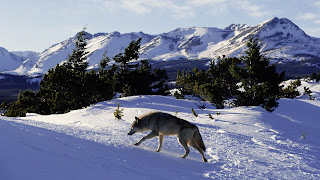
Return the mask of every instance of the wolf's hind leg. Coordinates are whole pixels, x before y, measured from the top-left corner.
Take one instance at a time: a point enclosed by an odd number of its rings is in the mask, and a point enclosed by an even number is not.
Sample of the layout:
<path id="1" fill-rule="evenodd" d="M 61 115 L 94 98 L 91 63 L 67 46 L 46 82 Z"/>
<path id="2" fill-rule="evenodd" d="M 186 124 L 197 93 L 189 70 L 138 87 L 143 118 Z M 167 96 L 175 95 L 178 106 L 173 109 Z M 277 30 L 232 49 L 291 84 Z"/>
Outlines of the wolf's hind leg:
<path id="1" fill-rule="evenodd" d="M 207 162 L 207 159 L 205 158 L 203 150 L 194 142 L 193 142 L 189 145 L 198 151 L 202 157 L 203 161 L 206 162 Z"/>
<path id="2" fill-rule="evenodd" d="M 183 158 L 187 157 L 188 153 L 189 155 L 190 150 L 187 144 L 187 141 L 184 139 L 179 135 L 178 138 L 179 143 L 182 145 L 185 150 L 185 154 L 180 158 Z"/>
<path id="3" fill-rule="evenodd" d="M 159 135 L 160 134 L 154 131 L 152 131 L 152 132 L 142 138 L 136 143 L 134 145 L 138 146 L 140 144 L 144 141 L 148 139 L 150 139 L 155 137 Z"/>
<path id="4" fill-rule="evenodd" d="M 160 152 L 161 147 L 162 149 L 163 138 L 164 140 L 164 135 L 159 134 L 159 137 L 158 135 L 159 140 L 158 149 L 157 148 L 156 152 Z"/>

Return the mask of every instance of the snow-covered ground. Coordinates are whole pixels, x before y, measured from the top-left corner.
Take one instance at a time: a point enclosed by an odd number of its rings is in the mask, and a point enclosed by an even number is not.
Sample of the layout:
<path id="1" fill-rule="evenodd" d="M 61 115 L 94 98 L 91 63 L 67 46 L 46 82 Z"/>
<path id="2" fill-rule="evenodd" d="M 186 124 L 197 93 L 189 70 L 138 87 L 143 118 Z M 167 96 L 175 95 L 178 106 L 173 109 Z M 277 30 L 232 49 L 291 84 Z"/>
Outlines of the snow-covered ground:
<path id="1" fill-rule="evenodd" d="M 320 100 L 310 101 L 305 98 L 291 99 L 280 99 L 279 106 L 272 114 L 259 107 L 241 107 L 221 109 L 216 109 L 208 103 L 205 110 L 198 109 L 196 105 L 197 101 L 189 100 L 178 100 L 170 96 L 133 96 L 102 102 L 90 107 L 65 114 L 43 116 L 45 115 L 30 114 L 22 118 L 16 118 L 0 117 L 0 179 L 8 180 L 15 179 L 30 179 L 34 180 L 53 179 L 179 179 L 320 179 Z M 143 142 L 139 147 L 132 145 L 147 133 L 130 136 L 126 136 L 134 117 L 154 110 L 167 112 L 196 124 L 199 128 L 207 148 L 206 155 L 208 163 L 202 162 L 199 153 L 192 149 L 190 155 L 185 159 L 179 158 L 185 153 L 175 137 L 165 137 L 164 143 L 161 153 L 155 152 L 158 142 L 157 138 Z M 113 114 L 118 102 L 124 110 L 123 120 L 115 120 Z M 194 109 L 200 116 L 194 117 L 190 108 Z M 312 89 L 319 88 L 319 84 L 313 84 Z M 213 116 L 214 120 L 208 118 L 209 113 Z"/>

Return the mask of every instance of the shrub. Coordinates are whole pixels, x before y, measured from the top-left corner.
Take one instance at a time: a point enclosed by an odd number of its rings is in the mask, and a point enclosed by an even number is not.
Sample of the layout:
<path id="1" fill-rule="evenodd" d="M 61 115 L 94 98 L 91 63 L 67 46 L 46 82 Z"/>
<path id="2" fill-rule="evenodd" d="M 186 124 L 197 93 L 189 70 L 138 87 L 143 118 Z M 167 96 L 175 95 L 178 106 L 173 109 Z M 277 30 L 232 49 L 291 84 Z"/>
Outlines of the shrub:
<path id="1" fill-rule="evenodd" d="M 114 115 L 116 120 L 120 120 L 121 119 L 123 115 L 123 110 L 125 109 L 120 109 L 120 105 L 118 102 L 117 107 L 114 112 Z"/>
<path id="2" fill-rule="evenodd" d="M 298 79 L 292 82 L 291 80 L 289 87 L 288 85 L 286 88 L 282 89 L 282 97 L 286 98 L 290 98 L 292 99 L 300 95 L 299 91 L 297 90 L 297 86 L 298 88 L 301 84 L 301 83 L 300 79 Z"/>

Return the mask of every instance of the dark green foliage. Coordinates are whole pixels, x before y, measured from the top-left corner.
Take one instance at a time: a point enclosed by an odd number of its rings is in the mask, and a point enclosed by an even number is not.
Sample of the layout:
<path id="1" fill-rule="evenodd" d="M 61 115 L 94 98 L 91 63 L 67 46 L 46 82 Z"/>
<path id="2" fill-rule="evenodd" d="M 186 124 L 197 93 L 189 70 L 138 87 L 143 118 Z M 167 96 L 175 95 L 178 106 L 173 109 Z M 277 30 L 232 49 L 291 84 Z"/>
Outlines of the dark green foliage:
<path id="1" fill-rule="evenodd" d="M 5 99 L 0 106 L 0 115 L 4 115 L 6 112 L 8 108 L 8 104 Z"/>
<path id="2" fill-rule="evenodd" d="M 129 68 L 136 67 L 136 64 L 131 64 L 131 65 L 128 63 L 134 60 L 138 60 L 139 56 L 139 52 L 140 44 L 142 39 L 140 38 L 136 41 L 132 40 L 127 48 L 126 48 L 124 53 L 120 53 L 113 58 L 115 61 L 115 62 L 119 63 L 122 70 L 128 70 Z"/>
<path id="3" fill-rule="evenodd" d="M 38 93 L 42 100 L 47 108 L 45 108 L 38 113 L 43 114 L 64 113 L 82 106 L 78 103 L 81 97 L 78 97 L 78 95 L 83 88 L 79 86 L 81 82 L 78 82 L 80 77 L 65 65 L 56 65 L 55 69 L 50 69 L 43 79 L 40 83 L 40 88 Z"/>
<path id="4" fill-rule="evenodd" d="M 199 70 L 198 68 L 194 68 L 192 72 L 188 72 L 182 71 L 178 70 L 176 82 L 176 88 L 180 91 L 175 93 L 175 97 L 178 98 L 182 99 L 186 95 L 192 95 L 200 97 L 200 86 L 203 84 L 209 83 L 210 82 L 210 78 L 208 72 L 209 71 Z"/>
<path id="5" fill-rule="evenodd" d="M 154 71 L 153 76 L 154 76 L 152 84 L 152 90 L 153 94 L 163 95 L 167 95 L 169 94 L 168 89 L 169 89 L 166 83 L 168 79 L 168 76 L 166 70 L 158 68 L 154 68 Z"/>
<path id="6" fill-rule="evenodd" d="M 300 95 L 299 91 L 297 90 L 297 86 L 298 88 L 301 84 L 301 83 L 300 79 L 298 79 L 293 82 L 291 81 L 289 86 L 288 86 L 282 90 L 282 97 L 286 98 L 290 98 L 292 99 Z"/>
<path id="7" fill-rule="evenodd" d="M 281 88 L 280 84 L 283 80 L 284 74 L 285 73 L 277 74 L 275 65 L 271 65 L 268 58 L 267 58 L 262 54 L 260 52 L 260 46 L 258 42 L 258 39 L 251 37 L 247 44 L 248 49 L 246 52 L 246 56 L 243 56 L 241 59 L 245 66 L 241 71 L 234 73 L 234 76 L 239 79 L 241 83 L 240 87 L 243 91 L 239 91 L 236 95 L 238 105 L 243 106 L 261 106 L 267 110 L 271 112 L 275 109 L 278 105 L 277 101 L 281 92 Z"/>
<path id="8" fill-rule="evenodd" d="M 5 102 L 2 103 L 1 108 L 2 114 L 6 116 L 13 117 L 18 117 L 16 116 L 22 117 L 26 116 L 26 113 L 29 112 L 36 112 L 37 109 L 39 105 L 39 101 L 38 101 L 35 93 L 29 90 L 25 91 L 20 91 L 17 101 L 12 103 L 8 104 Z"/>
<path id="9" fill-rule="evenodd" d="M 219 84 L 216 82 L 215 82 L 208 84 L 204 84 L 200 86 L 201 92 L 204 99 L 212 103 L 213 104 L 219 109 L 224 107 L 223 102 L 224 98 L 223 95 L 225 92 L 221 89 Z"/>
<path id="10" fill-rule="evenodd" d="M 125 109 L 120 109 L 120 105 L 118 102 L 117 107 L 114 112 L 114 115 L 116 120 L 120 120 L 121 119 L 123 115 L 123 110 Z"/>
<path id="11" fill-rule="evenodd" d="M 168 88 L 165 83 L 168 78 L 165 70 L 157 69 L 153 69 L 147 60 L 143 60 L 139 63 L 132 63 L 131 61 L 137 60 L 139 57 L 138 51 L 140 47 L 141 38 L 136 41 L 132 41 L 126 49 L 124 53 L 120 53 L 113 58 L 120 66 L 120 68 L 116 69 L 113 76 L 113 87 L 117 93 L 118 92 L 123 93 L 124 96 L 138 95 L 143 94 L 166 94 Z"/>
<path id="12" fill-rule="evenodd" d="M 236 58 L 227 58 L 223 57 L 221 60 L 220 56 L 216 65 L 212 60 L 209 71 L 199 70 L 195 67 L 192 72 L 182 72 L 178 70 L 176 84 L 176 88 L 180 91 L 175 93 L 175 98 L 182 98 L 186 95 L 193 95 L 199 97 L 212 103 L 218 108 L 223 108 L 223 100 L 232 97 L 235 93 L 237 88 L 236 84 L 238 81 L 233 78 L 232 72 L 238 71 L 238 65 L 240 62 L 240 60 Z"/>
<path id="13" fill-rule="evenodd" d="M 224 106 L 223 101 L 234 96 L 238 87 L 237 88 L 237 84 L 238 80 L 233 77 L 233 74 L 240 71 L 238 65 L 241 61 L 237 58 L 227 58 L 223 57 L 222 60 L 219 56 L 218 61 L 218 62 L 215 66 L 212 61 L 209 71 L 212 77 L 210 83 L 204 84 L 200 86 L 200 93 L 205 100 L 207 100 L 212 103 L 218 108 L 223 108 Z"/>
<path id="14" fill-rule="evenodd" d="M 68 57 L 67 61 L 64 65 L 69 69 L 74 71 L 74 73 L 84 73 L 88 66 L 88 62 L 86 62 L 88 52 L 86 52 L 86 46 L 87 44 L 85 36 L 85 28 L 80 32 L 79 32 L 77 36 L 77 40 L 75 44 L 75 49 L 74 49 L 72 54 Z"/>

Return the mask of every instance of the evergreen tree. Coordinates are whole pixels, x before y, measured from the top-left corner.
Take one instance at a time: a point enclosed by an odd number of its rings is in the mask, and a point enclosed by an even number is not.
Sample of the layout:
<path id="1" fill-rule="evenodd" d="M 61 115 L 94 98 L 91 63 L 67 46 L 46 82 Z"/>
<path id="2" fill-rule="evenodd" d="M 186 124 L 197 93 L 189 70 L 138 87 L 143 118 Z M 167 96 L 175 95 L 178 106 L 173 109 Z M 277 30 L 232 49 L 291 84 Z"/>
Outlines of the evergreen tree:
<path id="1" fill-rule="evenodd" d="M 156 69 L 152 71 L 152 67 L 147 60 L 141 60 L 140 63 L 131 63 L 135 60 L 138 60 L 139 56 L 139 50 L 140 46 L 141 38 L 136 41 L 133 40 L 125 50 L 124 53 L 117 54 L 113 59 L 121 66 L 117 69 L 115 69 L 113 79 L 113 87 L 116 92 L 123 93 L 124 96 L 138 95 L 143 94 L 160 94 L 165 93 L 166 89 L 165 82 L 168 78 L 165 70 Z"/>
<path id="2" fill-rule="evenodd" d="M 71 69 L 76 73 L 84 73 L 88 66 L 88 62 L 86 62 L 88 53 L 86 50 L 86 46 L 87 44 L 85 36 L 86 35 L 85 28 L 84 27 L 82 31 L 78 33 L 77 38 L 77 40 L 75 44 L 75 49 L 74 49 L 72 54 L 70 55 L 69 56 L 66 63 L 64 64 L 69 68 L 67 69 Z"/>
<path id="3" fill-rule="evenodd" d="M 233 97 L 235 94 L 237 89 L 238 89 L 237 85 L 238 81 L 234 78 L 232 74 L 239 71 L 238 65 L 241 61 L 237 58 L 227 58 L 223 56 L 222 60 L 219 56 L 216 66 L 212 61 L 209 71 L 211 75 L 211 81 L 208 83 L 204 84 L 200 86 L 201 94 L 204 98 L 205 99 L 212 103 L 218 108 L 222 108 L 224 107 L 223 102 L 223 100 Z"/>
<path id="4" fill-rule="evenodd" d="M 80 87 L 81 82 L 79 82 L 79 76 L 77 77 L 75 72 L 64 65 L 56 65 L 56 67 L 49 70 L 40 83 L 40 88 L 38 94 L 47 107 L 49 107 L 48 109 L 44 109 L 38 112 L 42 114 L 63 113 L 68 112 L 69 110 L 81 108 L 83 103 L 79 103 L 80 98 L 79 95 L 79 91 L 82 91 L 83 87 Z"/>
<path id="5" fill-rule="evenodd" d="M 7 112 L 8 108 L 8 104 L 5 99 L 0 106 L 0 114 L 1 116 L 5 114 Z"/>
<path id="6" fill-rule="evenodd" d="M 126 92 L 125 95 L 126 96 L 132 95 L 136 94 L 135 89 L 133 86 L 134 82 L 133 80 L 134 78 L 130 72 L 131 70 L 132 72 L 131 68 L 135 69 L 138 67 L 138 63 L 133 64 L 129 64 L 131 61 L 139 59 L 139 55 L 138 51 L 140 47 L 141 38 L 136 41 L 132 40 L 127 48 L 126 48 L 124 53 L 120 53 L 114 57 L 113 58 L 120 66 L 119 70 L 115 72 L 114 77 L 113 88 L 114 88 L 116 92 Z"/>
<path id="7" fill-rule="evenodd" d="M 191 95 L 199 97 L 201 96 L 200 87 L 202 85 L 210 82 L 212 80 L 210 79 L 208 71 L 200 70 L 197 68 L 195 68 L 191 71 L 193 72 L 188 72 L 182 71 L 178 70 L 176 81 L 176 87 L 180 92 L 181 93 L 176 92 L 175 95 L 176 98 L 184 98 L 185 95 Z"/>
<path id="8" fill-rule="evenodd" d="M 128 70 L 128 68 L 138 67 L 137 66 L 137 64 L 133 65 L 129 65 L 129 61 L 130 62 L 134 60 L 138 60 L 139 56 L 139 52 L 140 44 L 142 39 L 140 38 L 136 41 L 134 41 L 134 40 L 130 42 L 129 46 L 125 49 L 124 53 L 120 53 L 113 58 L 115 61 L 116 62 L 120 64 L 121 70 Z"/>
<path id="9" fill-rule="evenodd" d="M 98 77 L 99 78 L 96 87 L 98 92 L 96 93 L 100 96 L 97 99 L 98 103 L 100 101 L 105 101 L 111 99 L 113 96 L 114 98 L 114 92 L 112 82 L 113 84 L 113 78 L 114 74 L 117 69 L 117 68 L 114 64 L 110 69 L 106 69 L 110 60 L 110 58 L 106 56 L 107 52 L 107 50 L 104 54 L 102 59 L 101 60 L 99 65 L 100 65 Z"/>
<path id="10" fill-rule="evenodd" d="M 298 79 L 293 82 L 291 81 L 289 86 L 288 86 L 282 90 L 283 95 L 281 96 L 285 98 L 290 98 L 292 99 L 300 95 L 299 91 L 297 90 L 297 86 L 298 88 L 301 84 L 301 83 L 300 79 Z"/>
<path id="11" fill-rule="evenodd" d="M 269 59 L 259 52 L 261 48 L 257 38 L 251 37 L 247 44 L 248 49 L 245 53 L 247 54 L 241 58 L 241 60 L 245 66 L 243 70 L 233 74 L 240 79 L 241 84 L 240 88 L 243 90 L 236 95 L 237 99 L 237 104 L 245 106 L 261 106 L 270 112 L 274 110 L 278 105 L 277 101 L 279 97 L 281 90 L 280 84 L 282 81 L 285 73 L 277 74 L 275 65 L 269 63 Z"/>

